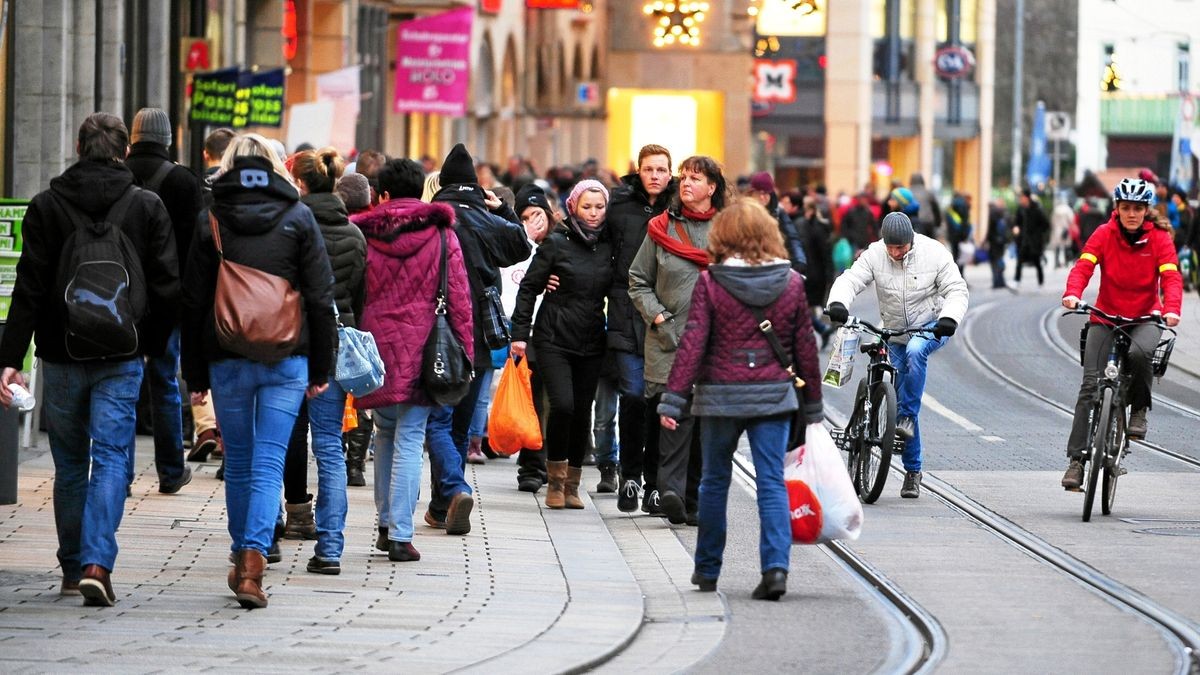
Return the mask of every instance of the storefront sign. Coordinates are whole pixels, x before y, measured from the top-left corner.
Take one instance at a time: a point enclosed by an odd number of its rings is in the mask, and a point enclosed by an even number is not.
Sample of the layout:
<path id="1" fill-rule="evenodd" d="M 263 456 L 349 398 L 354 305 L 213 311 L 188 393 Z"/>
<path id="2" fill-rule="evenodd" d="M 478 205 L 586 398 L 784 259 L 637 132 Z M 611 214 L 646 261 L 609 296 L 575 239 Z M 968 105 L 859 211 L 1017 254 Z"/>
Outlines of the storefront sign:
<path id="1" fill-rule="evenodd" d="M 235 128 L 241 128 L 247 126 L 265 126 L 278 127 L 282 126 L 284 103 L 284 87 L 285 77 L 283 69 L 255 72 L 242 72 L 239 78 L 239 87 L 237 93 L 237 104 L 231 125 Z"/>
<path id="2" fill-rule="evenodd" d="M 400 23 L 398 28 L 396 80 L 394 105 L 393 110 L 398 113 L 432 113 L 462 117 L 466 111 L 472 24 L 474 8 L 464 7 L 443 13 Z"/>
<path id="3" fill-rule="evenodd" d="M 237 68 L 229 68 L 213 72 L 195 75 L 193 79 L 190 118 L 190 122 L 219 126 L 230 126 L 233 122 L 239 83 L 239 72 Z"/>
<path id="4" fill-rule="evenodd" d="M 795 83 L 797 64 L 796 60 L 780 60 L 758 59 L 754 63 L 755 86 L 753 99 L 758 102 L 793 103 L 796 99 L 796 87 Z"/>
<path id="5" fill-rule="evenodd" d="M 181 39 L 180 56 L 181 71 L 191 73 L 209 71 L 212 67 L 212 43 L 208 38 L 186 37 Z"/>
<path id="6" fill-rule="evenodd" d="M 480 11 L 485 13 L 496 14 L 500 12 L 502 8 L 502 0 L 480 0 L 479 5 Z"/>
<path id="7" fill-rule="evenodd" d="M 29 202 L 22 200 L 0 199 L 0 322 L 6 321 L 11 304 L 11 298 L 17 275 L 16 268 L 21 252 L 23 241 L 21 227 Z"/>

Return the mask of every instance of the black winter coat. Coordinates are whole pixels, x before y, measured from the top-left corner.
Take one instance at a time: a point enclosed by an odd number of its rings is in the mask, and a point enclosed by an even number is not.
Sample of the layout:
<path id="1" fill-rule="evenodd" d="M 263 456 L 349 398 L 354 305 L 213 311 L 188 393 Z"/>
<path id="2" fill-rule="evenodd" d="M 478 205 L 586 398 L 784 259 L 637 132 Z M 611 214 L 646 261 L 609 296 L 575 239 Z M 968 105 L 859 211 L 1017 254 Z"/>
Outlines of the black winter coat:
<path id="1" fill-rule="evenodd" d="M 594 245 L 588 245 L 574 230 L 564 227 L 553 231 L 539 246 L 520 286 L 512 319 L 514 341 L 530 341 L 530 334 L 537 350 L 550 348 L 583 356 L 603 355 L 606 345 L 604 302 L 612 283 L 612 262 L 613 248 L 605 231 Z M 551 274 L 559 276 L 559 285 L 555 291 L 544 295 L 535 321 L 531 321 L 536 297 L 544 290 Z"/>
<path id="2" fill-rule="evenodd" d="M 302 294 L 302 338 L 291 354 L 308 356 L 308 384 L 325 384 L 331 374 L 336 344 L 336 326 L 334 321 L 332 272 L 321 233 L 310 209 L 300 202 L 298 190 L 274 171 L 270 161 L 256 157 L 239 157 L 231 169 L 213 182 L 213 213 L 219 222 L 224 256 L 231 261 L 283 277 Z M 207 210 L 198 219 L 184 283 L 183 301 L 184 315 L 181 335 L 183 375 L 193 392 L 210 389 L 208 364 L 219 360 L 244 357 L 221 349 L 216 339 L 213 306 L 219 262 L 209 224 Z M 266 172 L 267 185 L 259 187 L 257 174 L 243 184 L 242 172 Z"/>
<path id="3" fill-rule="evenodd" d="M 638 174 L 633 173 L 622 177 L 620 186 L 613 190 L 606 216 L 606 228 L 610 238 L 614 261 L 612 285 L 609 291 L 607 315 L 607 342 L 609 347 L 621 351 L 643 355 L 647 326 L 629 298 L 629 268 L 645 237 L 649 220 L 666 210 L 677 188 L 677 181 L 673 178 L 652 205 Z"/>
<path id="4" fill-rule="evenodd" d="M 779 226 L 790 261 L 792 268 L 802 275 L 806 274 L 807 264 L 807 256 L 797 226 L 783 208 L 776 201 L 772 212 Z"/>
<path id="5" fill-rule="evenodd" d="M 36 355 L 46 361 L 57 363 L 77 362 L 66 353 L 65 303 L 58 277 L 65 241 L 75 228 L 60 200 L 69 202 L 93 220 L 101 220 L 112 205 L 130 188 L 138 191 L 122 225 L 122 229 L 139 255 L 146 285 L 147 311 L 139 326 L 139 353 L 154 356 L 164 353 L 167 340 L 178 319 L 179 267 L 173 233 L 166 209 L 154 193 L 134 187 L 134 176 L 123 163 L 101 163 L 83 160 L 72 165 L 61 175 L 51 180 L 50 188 L 36 195 L 27 209 L 22 225 L 23 246 L 16 270 L 17 274 L 0 350 L 0 367 L 21 368 L 31 339 L 36 336 Z"/>
<path id="6" fill-rule="evenodd" d="M 1036 201 L 1031 200 L 1029 207 L 1018 207 L 1015 224 L 1018 229 L 1017 240 L 1018 258 L 1020 262 L 1029 263 L 1037 263 L 1041 258 L 1049 241 L 1050 231 L 1050 223 L 1044 211 Z"/>
<path id="7" fill-rule="evenodd" d="M 474 365 L 478 368 L 491 368 L 491 353 L 483 339 L 481 312 L 485 288 L 491 286 L 501 289 L 502 285 L 499 269 L 517 264 L 529 258 L 532 250 L 524 229 L 511 208 L 503 205 L 495 212 L 490 212 L 485 204 L 483 190 L 477 185 L 460 184 L 443 187 L 431 201 L 445 203 L 453 207 L 455 214 L 454 228 L 462 247 L 472 296 L 475 350 Z"/>
<path id="8" fill-rule="evenodd" d="M 357 328 L 363 305 L 365 293 L 366 241 L 361 229 L 349 222 L 346 208 L 340 197 L 332 193 L 311 193 L 301 197 L 301 201 L 311 210 L 320 229 L 333 273 L 333 293 L 341 323 L 347 327 Z"/>
<path id="9" fill-rule="evenodd" d="M 185 166 L 175 164 L 163 180 L 156 192 L 164 203 L 173 227 L 181 278 L 184 272 L 197 215 L 205 208 L 200 178 Z M 137 185 L 144 186 L 154 175 L 163 163 L 171 161 L 166 146 L 148 142 L 140 142 L 132 145 L 125 163 L 133 173 Z"/>
<path id="10" fill-rule="evenodd" d="M 795 222 L 807 257 L 807 269 L 804 278 L 806 297 L 810 306 L 824 307 L 829 289 L 834 281 L 834 268 L 832 260 L 832 249 L 830 244 L 831 228 L 828 221 L 815 217 L 798 216 Z"/>

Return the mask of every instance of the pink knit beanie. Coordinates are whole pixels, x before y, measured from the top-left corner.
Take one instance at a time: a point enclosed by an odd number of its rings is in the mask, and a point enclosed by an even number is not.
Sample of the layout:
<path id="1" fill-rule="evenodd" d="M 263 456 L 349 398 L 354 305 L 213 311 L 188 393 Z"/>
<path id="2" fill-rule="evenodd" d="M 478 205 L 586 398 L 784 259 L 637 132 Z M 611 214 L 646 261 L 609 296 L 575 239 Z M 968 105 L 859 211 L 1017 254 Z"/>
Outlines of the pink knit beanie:
<path id="1" fill-rule="evenodd" d="M 572 189 L 566 201 L 567 210 L 569 214 L 574 215 L 574 211 L 577 203 L 580 197 L 585 191 L 592 190 L 597 190 L 603 194 L 606 205 L 609 199 L 609 193 L 606 187 L 600 182 L 594 179 L 585 179 L 576 184 Z"/>

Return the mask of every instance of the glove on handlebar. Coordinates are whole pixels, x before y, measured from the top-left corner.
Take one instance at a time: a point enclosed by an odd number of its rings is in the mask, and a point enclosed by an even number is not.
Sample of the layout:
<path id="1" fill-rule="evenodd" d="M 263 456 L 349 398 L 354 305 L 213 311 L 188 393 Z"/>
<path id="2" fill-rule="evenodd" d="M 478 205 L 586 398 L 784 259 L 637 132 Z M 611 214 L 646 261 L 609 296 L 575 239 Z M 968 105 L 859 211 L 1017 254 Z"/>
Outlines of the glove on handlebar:
<path id="1" fill-rule="evenodd" d="M 940 317 L 932 332 L 934 336 L 938 338 L 948 337 L 954 335 L 956 331 L 958 323 L 953 319 L 948 317 Z"/>
<path id="2" fill-rule="evenodd" d="M 825 313 L 833 323 L 845 324 L 849 317 L 848 310 L 845 305 L 839 302 L 832 302 L 826 308 Z"/>

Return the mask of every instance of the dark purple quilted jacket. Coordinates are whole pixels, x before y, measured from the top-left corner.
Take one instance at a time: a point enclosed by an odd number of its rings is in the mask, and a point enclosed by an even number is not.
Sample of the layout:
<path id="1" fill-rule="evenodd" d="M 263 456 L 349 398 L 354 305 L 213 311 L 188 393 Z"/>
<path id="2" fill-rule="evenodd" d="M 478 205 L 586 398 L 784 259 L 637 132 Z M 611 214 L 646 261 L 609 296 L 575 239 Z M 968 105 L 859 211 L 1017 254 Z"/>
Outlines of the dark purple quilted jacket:
<path id="1" fill-rule="evenodd" d="M 432 405 L 420 385 L 422 349 L 432 329 L 441 258 L 440 228 L 445 231 L 449 257 L 449 320 L 452 329 L 473 359 L 472 306 L 460 243 L 453 229 L 454 211 L 444 204 L 427 204 L 415 199 L 393 199 L 351 219 L 363 232 L 367 241 L 366 298 L 359 328 L 370 332 L 374 337 L 385 365 L 384 385 L 378 390 L 355 401 L 355 407 L 362 409 L 379 408 L 397 404 Z"/>
<path id="2" fill-rule="evenodd" d="M 668 391 L 687 396 L 695 383 L 755 383 L 787 381 L 789 377 L 778 361 L 750 309 L 714 280 L 710 271 L 702 272 L 694 290 L 688 321 L 668 382 Z M 793 358 L 798 376 L 805 381 L 804 398 L 808 404 L 821 400 L 818 354 L 802 279 L 796 272 L 790 271 L 786 286 L 774 302 L 765 308 L 765 317 L 771 321 L 783 347 Z"/>

